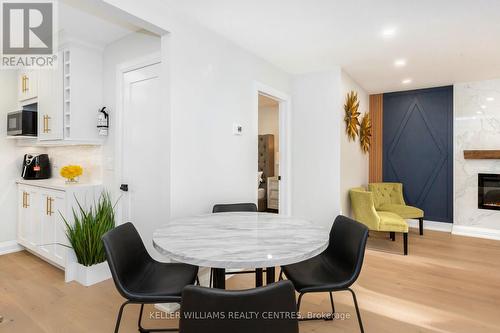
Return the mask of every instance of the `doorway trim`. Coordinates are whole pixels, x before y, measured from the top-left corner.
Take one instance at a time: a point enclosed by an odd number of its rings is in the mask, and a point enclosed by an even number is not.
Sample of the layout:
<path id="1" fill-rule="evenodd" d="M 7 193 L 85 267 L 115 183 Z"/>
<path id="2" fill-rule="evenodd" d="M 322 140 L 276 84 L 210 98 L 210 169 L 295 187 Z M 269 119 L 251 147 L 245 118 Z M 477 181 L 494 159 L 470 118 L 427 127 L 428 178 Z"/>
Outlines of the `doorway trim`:
<path id="1" fill-rule="evenodd" d="M 279 215 L 291 215 L 291 186 L 292 182 L 291 177 L 291 144 L 290 121 L 291 99 L 289 95 L 268 85 L 255 81 L 254 84 L 254 101 L 255 105 L 254 109 L 257 120 L 256 148 L 258 145 L 258 115 L 259 105 L 258 98 L 259 94 L 263 95 L 277 101 L 279 104 L 279 175 L 281 177 L 279 183 Z"/>
<path id="2" fill-rule="evenodd" d="M 123 158 L 123 142 L 124 126 L 123 122 L 124 102 L 124 96 L 123 92 L 124 84 L 124 75 L 128 72 L 156 64 L 162 64 L 161 52 L 156 52 L 118 64 L 116 68 L 116 109 L 113 115 L 116 122 L 114 126 L 115 128 L 114 138 L 115 142 L 114 147 L 114 161 L 113 165 L 114 171 L 113 188 L 111 192 L 117 200 L 116 207 L 115 212 L 117 225 L 121 224 L 123 217 L 122 200 L 118 200 L 124 194 L 118 189 L 123 179 L 123 170 L 122 166 Z"/>

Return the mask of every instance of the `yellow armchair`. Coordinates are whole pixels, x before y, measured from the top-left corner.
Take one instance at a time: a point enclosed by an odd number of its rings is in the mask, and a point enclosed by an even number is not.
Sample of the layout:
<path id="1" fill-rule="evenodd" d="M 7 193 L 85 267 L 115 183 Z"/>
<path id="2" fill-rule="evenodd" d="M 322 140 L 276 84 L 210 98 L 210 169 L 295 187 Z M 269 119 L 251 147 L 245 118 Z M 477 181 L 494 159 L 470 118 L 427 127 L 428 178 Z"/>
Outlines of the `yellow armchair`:
<path id="1" fill-rule="evenodd" d="M 371 183 L 368 185 L 369 191 L 373 193 L 375 208 L 378 212 L 389 212 L 394 213 L 405 219 L 419 219 L 419 229 L 420 235 L 423 235 L 423 223 L 424 211 L 420 209 L 406 204 L 403 197 L 403 184 L 399 183 L 393 183 L 385 182 L 383 183 Z"/>
<path id="2" fill-rule="evenodd" d="M 389 232 L 392 240 L 395 241 L 395 233 L 399 232 L 403 233 L 403 238 L 404 254 L 407 255 L 408 251 L 408 225 L 403 218 L 396 214 L 391 212 L 381 211 L 376 211 L 374 197 L 372 192 L 367 191 L 363 188 L 354 188 L 350 190 L 351 204 L 354 216 L 356 220 L 366 225 L 371 230 L 385 232 Z"/>

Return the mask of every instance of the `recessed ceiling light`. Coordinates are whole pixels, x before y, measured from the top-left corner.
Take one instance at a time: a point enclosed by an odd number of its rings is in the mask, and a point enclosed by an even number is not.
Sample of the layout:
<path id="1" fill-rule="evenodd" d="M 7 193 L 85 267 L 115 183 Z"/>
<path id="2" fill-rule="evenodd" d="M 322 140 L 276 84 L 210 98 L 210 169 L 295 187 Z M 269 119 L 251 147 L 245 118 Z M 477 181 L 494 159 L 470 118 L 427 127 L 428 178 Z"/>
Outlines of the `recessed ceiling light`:
<path id="1" fill-rule="evenodd" d="M 395 59 L 394 66 L 397 67 L 402 67 L 406 66 L 406 59 L 397 59 L 396 61 Z"/>
<path id="2" fill-rule="evenodd" d="M 395 33 L 396 33 L 396 29 L 393 27 L 387 27 L 389 28 L 384 28 L 381 33 L 382 37 L 386 38 L 390 38 L 394 37 Z"/>
<path id="3" fill-rule="evenodd" d="M 490 102 L 495 100 L 494 97 L 488 97 L 487 96 L 486 101 Z"/>
<path id="4" fill-rule="evenodd" d="M 402 83 L 405 84 L 409 84 L 413 81 L 412 80 L 411 78 L 409 78 L 402 80 Z"/>
<path id="5" fill-rule="evenodd" d="M 476 113 L 481 115 L 482 114 L 484 113 L 481 111 L 476 111 Z"/>
<path id="6" fill-rule="evenodd" d="M 486 110 L 486 105 L 481 105 L 480 108 L 484 110 L 485 108 Z"/>

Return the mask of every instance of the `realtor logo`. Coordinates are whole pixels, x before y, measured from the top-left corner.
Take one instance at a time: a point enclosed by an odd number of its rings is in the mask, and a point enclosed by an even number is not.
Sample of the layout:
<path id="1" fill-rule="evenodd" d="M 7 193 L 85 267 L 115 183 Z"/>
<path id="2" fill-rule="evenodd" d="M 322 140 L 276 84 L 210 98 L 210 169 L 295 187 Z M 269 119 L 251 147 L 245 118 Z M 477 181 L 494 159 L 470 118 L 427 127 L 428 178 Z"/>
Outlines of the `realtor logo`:
<path id="1" fill-rule="evenodd" d="M 54 4 L 52 0 L 42 1 L 33 0 L 30 2 L 23 2 L 12 0 L 6 0 L 2 2 L 2 22 L 1 26 L 2 30 L 2 67 L 43 67 L 47 66 L 51 67 L 54 59 L 54 38 L 55 34 L 54 13 Z"/>

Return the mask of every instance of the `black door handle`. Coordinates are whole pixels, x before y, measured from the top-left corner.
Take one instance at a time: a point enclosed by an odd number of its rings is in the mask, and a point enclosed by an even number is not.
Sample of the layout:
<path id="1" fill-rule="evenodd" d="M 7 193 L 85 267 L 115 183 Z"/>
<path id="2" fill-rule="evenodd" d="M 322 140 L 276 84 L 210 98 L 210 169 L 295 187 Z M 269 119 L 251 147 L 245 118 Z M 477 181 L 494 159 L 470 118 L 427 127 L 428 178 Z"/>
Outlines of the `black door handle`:
<path id="1" fill-rule="evenodd" d="M 121 184 L 120 189 L 121 191 L 128 192 L 128 184 Z"/>

